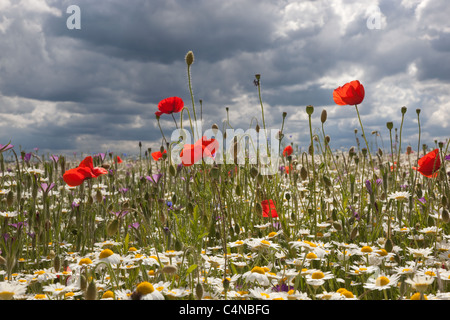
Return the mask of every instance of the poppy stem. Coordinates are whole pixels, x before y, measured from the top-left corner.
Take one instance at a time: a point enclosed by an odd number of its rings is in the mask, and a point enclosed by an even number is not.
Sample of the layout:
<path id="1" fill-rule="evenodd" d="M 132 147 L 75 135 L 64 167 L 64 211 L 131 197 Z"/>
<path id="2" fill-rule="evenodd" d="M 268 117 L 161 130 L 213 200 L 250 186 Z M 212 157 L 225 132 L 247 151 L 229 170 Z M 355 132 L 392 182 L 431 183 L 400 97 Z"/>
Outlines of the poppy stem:
<path id="1" fill-rule="evenodd" d="M 355 105 L 356 110 L 359 122 L 362 130 L 362 134 L 366 145 L 369 157 L 371 168 L 373 172 L 374 169 L 373 162 L 370 150 L 366 137 L 362 123 L 359 112 L 358 107 L 359 106 Z"/>
<path id="2" fill-rule="evenodd" d="M 171 115 L 175 123 L 177 130 L 178 128 L 178 126 L 174 116 L 172 112 Z"/>

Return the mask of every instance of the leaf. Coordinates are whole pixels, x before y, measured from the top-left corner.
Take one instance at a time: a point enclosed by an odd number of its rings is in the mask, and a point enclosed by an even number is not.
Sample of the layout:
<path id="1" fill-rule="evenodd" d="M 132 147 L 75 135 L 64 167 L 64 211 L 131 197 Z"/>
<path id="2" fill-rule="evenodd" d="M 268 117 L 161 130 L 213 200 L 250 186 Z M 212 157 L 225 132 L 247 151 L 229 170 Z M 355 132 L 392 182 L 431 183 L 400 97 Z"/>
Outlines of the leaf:
<path id="1" fill-rule="evenodd" d="M 189 274 L 197 268 L 197 264 L 194 264 L 192 265 L 187 269 L 186 274 L 187 275 Z"/>

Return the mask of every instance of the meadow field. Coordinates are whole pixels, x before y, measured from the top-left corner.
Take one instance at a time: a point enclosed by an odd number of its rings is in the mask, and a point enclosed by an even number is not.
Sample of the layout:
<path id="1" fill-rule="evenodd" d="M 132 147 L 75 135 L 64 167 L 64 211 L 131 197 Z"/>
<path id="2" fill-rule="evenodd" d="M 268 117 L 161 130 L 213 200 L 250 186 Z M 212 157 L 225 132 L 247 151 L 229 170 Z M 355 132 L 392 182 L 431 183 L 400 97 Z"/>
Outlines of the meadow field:
<path id="1" fill-rule="evenodd" d="M 199 135 L 199 139 L 188 143 L 163 137 L 160 150 L 146 149 L 136 140 L 136 157 L 115 153 L 83 154 L 82 150 L 71 156 L 20 150 L 7 141 L 1 146 L 0 205 L 0 300 L 339 300 L 441 300 L 450 298 L 450 226 L 449 141 L 417 141 L 416 145 L 403 145 L 401 138 L 403 120 L 417 119 L 420 138 L 420 110 L 398 109 L 403 118 L 400 124 L 389 122 L 380 131 L 388 142 L 385 149 L 370 147 L 358 109 L 364 107 L 364 86 L 355 80 L 345 84 L 337 84 L 333 96 L 338 108 L 353 108 L 360 125 L 355 131 L 355 145 L 345 151 L 333 150 L 333 137 L 327 136 L 327 110 L 310 106 L 304 107 L 309 119 L 310 144 L 300 149 L 283 141 L 283 127 L 277 129 L 269 149 L 263 150 L 267 139 L 260 139 L 257 151 L 250 156 L 252 145 L 241 147 L 242 136 L 227 137 L 231 145 L 218 137 L 233 125 L 213 126 L 214 137 Z M 156 121 L 163 117 L 173 118 L 173 130 L 184 129 L 192 133 L 198 113 L 192 91 L 190 70 L 194 62 L 193 52 L 186 54 L 188 84 L 192 100 L 188 102 L 176 97 L 164 98 L 155 114 Z M 261 75 L 256 75 L 255 84 L 260 100 L 259 122 L 248 123 L 256 135 L 267 130 L 261 91 Z M 321 118 L 321 128 L 312 128 L 312 117 Z"/>

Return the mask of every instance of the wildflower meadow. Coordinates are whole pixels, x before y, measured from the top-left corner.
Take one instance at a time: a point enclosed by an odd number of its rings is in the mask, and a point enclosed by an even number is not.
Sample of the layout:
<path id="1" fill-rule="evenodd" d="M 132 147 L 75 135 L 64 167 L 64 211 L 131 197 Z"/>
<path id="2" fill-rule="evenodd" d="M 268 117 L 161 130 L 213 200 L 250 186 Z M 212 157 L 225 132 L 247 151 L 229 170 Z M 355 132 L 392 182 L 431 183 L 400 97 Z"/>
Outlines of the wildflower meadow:
<path id="1" fill-rule="evenodd" d="M 238 131 L 229 120 L 209 128 L 201 128 L 200 111 L 202 101 L 195 101 L 191 68 L 195 67 L 194 55 L 191 50 L 185 57 L 190 101 L 174 96 L 162 100 L 155 111 L 155 121 L 161 130 L 161 146 L 156 150 L 144 147 L 136 140 L 136 156 L 128 156 L 115 151 L 84 155 L 82 149 L 72 156 L 23 151 L 6 141 L 0 147 L 0 300 L 248 300 L 444 300 L 450 298 L 450 224 L 449 141 L 421 141 L 420 110 L 398 109 L 402 123 L 387 122 L 377 131 L 389 142 L 386 148 L 375 148 L 368 142 L 374 135 L 366 132 L 359 112 L 364 106 L 365 87 L 357 80 L 337 84 L 332 93 L 337 108 L 352 108 L 360 126 L 355 129 L 355 145 L 344 152 L 333 150 L 333 137 L 327 136 L 327 126 L 334 126 L 327 118 L 327 111 L 310 105 L 304 108 L 310 122 L 304 124 L 310 143 L 300 149 L 284 140 L 286 113 L 281 114 L 283 125 L 279 128 L 267 128 L 265 118 L 278 116 L 264 113 L 263 76 L 258 74 L 253 78 L 260 113 L 249 119 L 249 127 Z M 402 125 L 408 121 L 417 121 L 419 137 L 416 145 L 402 144 Z M 312 128 L 312 118 L 320 118 L 321 128 Z M 160 119 L 171 120 L 172 127 L 161 127 Z"/>

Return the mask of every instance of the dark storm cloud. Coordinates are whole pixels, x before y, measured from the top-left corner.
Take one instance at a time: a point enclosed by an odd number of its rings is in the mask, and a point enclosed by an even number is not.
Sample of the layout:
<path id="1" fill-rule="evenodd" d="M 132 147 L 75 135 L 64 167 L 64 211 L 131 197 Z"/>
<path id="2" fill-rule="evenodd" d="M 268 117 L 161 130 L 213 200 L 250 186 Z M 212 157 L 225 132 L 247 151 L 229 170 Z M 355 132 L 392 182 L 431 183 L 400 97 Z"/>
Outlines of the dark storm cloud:
<path id="1" fill-rule="evenodd" d="M 178 1 L 54 1 L 30 1 L 14 5 L 6 1 L 0 16 L 0 30 L 2 34 L 0 66 L 0 112 L 4 117 L 0 134 L 27 148 L 38 147 L 58 152 L 82 151 L 86 149 L 100 152 L 107 148 L 137 153 L 137 141 L 143 141 L 146 147 L 159 147 L 161 135 L 154 116 L 158 102 L 169 96 L 180 96 L 191 107 L 184 56 L 190 50 L 194 50 L 195 62 L 192 68 L 192 80 L 196 106 L 199 113 L 199 99 L 203 100 L 204 128 L 223 121 L 228 107 L 234 127 L 248 128 L 251 117 L 261 118 L 257 89 L 253 84 L 254 75 L 260 72 L 267 123 L 276 128 L 281 125 L 281 112 L 288 112 L 285 132 L 303 146 L 308 143 L 304 106 L 315 105 L 313 124 L 320 128 L 319 116 L 322 109 L 327 109 L 329 116 L 326 129 L 336 147 L 354 145 L 354 129 L 359 127 L 353 107 L 336 107 L 332 99 L 332 89 L 356 78 L 362 81 L 366 89 L 366 98 L 359 110 L 369 134 L 372 130 L 382 131 L 386 142 L 385 121 L 393 121 L 399 127 L 401 106 L 406 105 L 408 110 L 404 131 L 412 142 L 417 133 L 414 110 L 422 107 L 425 139 L 444 138 L 448 130 L 448 75 L 449 28 L 446 26 L 445 1 L 419 4 L 415 1 L 394 2 L 390 1 L 212 1 L 200 0 Z M 81 30 L 69 30 L 66 25 L 68 5 L 78 5 L 81 10 Z M 374 8 L 381 11 L 382 29 L 370 30 L 365 23 Z M 168 138 L 174 125 L 171 117 L 164 115 L 160 122 Z"/>

